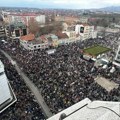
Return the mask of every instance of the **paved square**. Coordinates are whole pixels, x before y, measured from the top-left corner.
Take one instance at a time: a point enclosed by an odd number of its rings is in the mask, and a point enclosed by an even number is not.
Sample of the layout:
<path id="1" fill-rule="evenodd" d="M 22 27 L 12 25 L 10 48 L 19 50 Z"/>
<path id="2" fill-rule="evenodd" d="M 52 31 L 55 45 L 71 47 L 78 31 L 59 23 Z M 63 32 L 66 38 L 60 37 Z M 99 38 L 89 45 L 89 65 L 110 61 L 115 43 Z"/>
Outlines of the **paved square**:
<path id="1" fill-rule="evenodd" d="M 116 88 L 118 88 L 119 84 L 115 83 L 116 82 L 110 81 L 110 80 L 103 77 L 99 77 L 95 78 L 95 81 L 101 86 L 109 92 L 113 89 Z"/>

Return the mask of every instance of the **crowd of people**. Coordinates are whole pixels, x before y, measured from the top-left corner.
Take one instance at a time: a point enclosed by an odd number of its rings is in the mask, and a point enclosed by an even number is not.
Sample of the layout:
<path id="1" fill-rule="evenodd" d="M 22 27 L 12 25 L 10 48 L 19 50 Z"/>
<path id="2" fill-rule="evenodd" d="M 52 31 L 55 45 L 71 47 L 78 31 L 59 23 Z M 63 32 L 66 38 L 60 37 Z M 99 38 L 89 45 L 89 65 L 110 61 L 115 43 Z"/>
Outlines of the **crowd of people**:
<path id="1" fill-rule="evenodd" d="M 37 102 L 34 96 L 31 92 L 27 87 L 23 80 L 22 80 L 20 76 L 15 69 L 14 66 L 11 65 L 10 61 L 7 60 L 4 55 L 0 53 L 0 61 L 1 59 L 5 66 L 5 71 L 9 81 L 17 98 L 17 99 L 16 103 L 15 103 L 3 112 L 0 115 L 0 120 L 45 120 L 45 116 L 44 116 L 42 111 Z"/>
<path id="2" fill-rule="evenodd" d="M 86 47 L 92 46 L 96 44 L 103 45 L 101 46 L 106 46 L 112 49 L 107 55 L 111 57 L 111 61 L 115 56 L 117 45 L 118 40 L 115 36 L 117 35 L 110 35 L 108 36 L 107 36 L 103 39 L 91 39 L 65 45 L 58 46 L 55 53 L 50 55 L 46 53 L 46 49 L 42 50 L 34 51 L 28 51 L 24 49 L 20 46 L 19 42 L 15 42 L 9 41 L 7 42 L 9 43 L 1 46 L 3 50 L 4 50 L 14 58 L 17 62 L 21 68 L 38 88 L 42 94 L 43 97 L 50 109 L 53 113 L 56 113 L 70 106 L 87 97 L 91 99 L 92 100 L 99 100 L 118 101 L 120 97 L 120 87 L 119 85 L 118 89 L 114 89 L 110 92 L 107 91 L 95 82 L 94 79 L 99 75 L 109 79 L 119 83 L 119 79 L 120 75 L 119 71 L 116 70 L 113 74 L 108 71 L 110 70 L 112 66 L 110 66 L 106 69 L 102 69 L 102 67 L 97 68 L 94 66 L 94 62 L 89 62 L 82 59 L 81 60 L 81 55 L 80 51 Z"/>

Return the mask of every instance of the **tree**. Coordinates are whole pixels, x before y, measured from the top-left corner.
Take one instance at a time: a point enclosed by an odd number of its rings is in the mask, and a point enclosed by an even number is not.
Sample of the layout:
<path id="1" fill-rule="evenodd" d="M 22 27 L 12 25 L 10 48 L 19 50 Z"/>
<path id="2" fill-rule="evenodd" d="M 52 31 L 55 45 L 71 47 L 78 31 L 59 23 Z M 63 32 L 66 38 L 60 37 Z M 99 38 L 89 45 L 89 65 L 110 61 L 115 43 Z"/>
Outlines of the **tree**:
<path id="1" fill-rule="evenodd" d="M 34 19 L 30 19 L 28 22 L 28 27 L 29 33 L 31 33 L 35 35 L 39 32 L 39 28 L 40 30 L 38 22 Z"/>

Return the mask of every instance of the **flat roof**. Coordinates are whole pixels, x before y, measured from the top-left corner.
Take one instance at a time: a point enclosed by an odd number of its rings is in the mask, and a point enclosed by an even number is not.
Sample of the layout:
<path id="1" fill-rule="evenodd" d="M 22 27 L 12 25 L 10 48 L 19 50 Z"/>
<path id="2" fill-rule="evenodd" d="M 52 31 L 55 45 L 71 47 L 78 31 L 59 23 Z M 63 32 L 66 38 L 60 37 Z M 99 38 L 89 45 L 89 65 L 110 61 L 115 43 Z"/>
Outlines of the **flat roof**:
<path id="1" fill-rule="evenodd" d="M 0 73 L 3 72 L 4 72 L 4 66 L 1 60 L 0 61 Z"/>
<path id="2" fill-rule="evenodd" d="M 10 91 L 12 99 L 9 99 L 5 101 L 1 106 L 0 104 L 0 113 L 1 113 L 13 104 L 17 101 L 17 99 L 10 84 L 8 81 L 8 84 Z"/>
<path id="3" fill-rule="evenodd" d="M 55 115 L 48 119 L 46 120 L 59 120 L 61 114 L 64 113 L 67 115 L 71 114 L 72 113 L 77 110 L 77 109 L 82 107 L 87 104 L 91 102 L 91 100 L 87 98 L 81 101 L 66 109 Z"/>
<path id="4" fill-rule="evenodd" d="M 70 107 L 55 115 L 50 118 L 46 119 L 49 120 L 60 120 L 60 117 L 62 113 L 65 113 L 66 115 L 67 116 L 63 119 L 61 120 L 119 120 L 120 118 L 119 114 L 119 110 L 120 102 L 116 102 L 100 101 L 91 101 L 91 100 L 87 98 L 83 100 Z"/>

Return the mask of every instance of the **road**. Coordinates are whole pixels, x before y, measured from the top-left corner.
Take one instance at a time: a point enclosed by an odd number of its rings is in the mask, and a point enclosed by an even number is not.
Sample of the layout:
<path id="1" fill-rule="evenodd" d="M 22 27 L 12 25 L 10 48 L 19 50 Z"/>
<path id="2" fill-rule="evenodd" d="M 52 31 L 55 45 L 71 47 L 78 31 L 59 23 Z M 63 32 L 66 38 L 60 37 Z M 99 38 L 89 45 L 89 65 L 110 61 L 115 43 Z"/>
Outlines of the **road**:
<path id="1" fill-rule="evenodd" d="M 52 116 L 52 113 L 51 113 L 49 108 L 45 102 L 40 92 L 36 86 L 35 87 L 34 83 L 32 83 L 30 79 L 24 74 L 24 71 L 23 73 L 17 64 L 16 61 L 15 61 L 4 51 L 0 49 L 1 52 L 10 60 L 12 64 L 14 64 L 15 67 L 17 71 L 23 79 L 26 84 L 35 96 L 36 99 L 38 103 L 41 107 L 45 116 L 48 118 Z"/>

